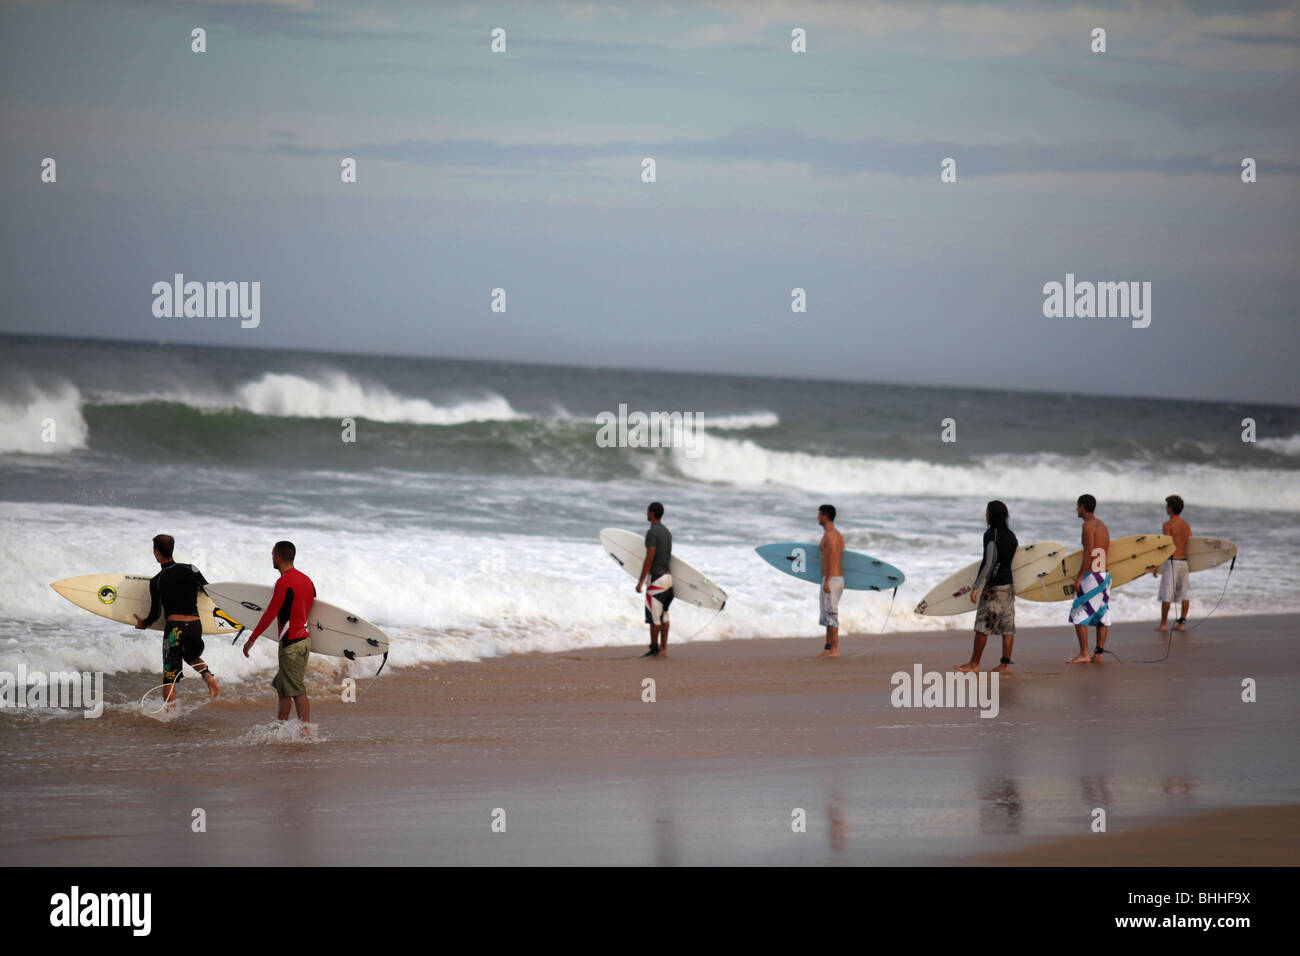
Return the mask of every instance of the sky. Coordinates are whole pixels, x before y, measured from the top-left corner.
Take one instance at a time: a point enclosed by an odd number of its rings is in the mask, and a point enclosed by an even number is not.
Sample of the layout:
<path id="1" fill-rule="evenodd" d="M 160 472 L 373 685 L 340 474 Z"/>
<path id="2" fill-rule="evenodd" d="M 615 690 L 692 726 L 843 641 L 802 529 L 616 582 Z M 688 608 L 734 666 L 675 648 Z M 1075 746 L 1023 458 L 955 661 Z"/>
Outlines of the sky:
<path id="1" fill-rule="evenodd" d="M 0 332 L 279 349 L 288 348 L 867 381 L 1300 404 L 1300 122 L 1300 12 L 1294 2 L 783 3 L 331 3 L 308 0 L 0 2 L 0 256 Z M 152 287 L 179 272 L 189 281 L 259 281 L 262 313 L 255 329 L 228 317 L 156 317 Z M 1150 321 L 1044 316 L 1045 283 L 1150 282 Z M 357 183 L 341 181 L 343 158 L 358 161 Z M 1257 182 L 1241 181 L 1245 157 L 1257 163 Z M 45 158 L 56 160 L 57 182 L 41 181 Z M 191 51 L 194 28 L 206 31 L 206 52 Z M 941 181 L 943 159 L 955 160 L 956 182 Z M 793 289 L 804 289 L 807 311 L 791 311 Z M 794 29 L 805 31 L 807 52 L 791 51 Z M 1105 29 L 1106 52 L 1093 52 L 1093 29 Z M 491 309 L 496 288 L 505 290 L 506 312 Z M 505 52 L 490 49 L 496 28 L 505 31 Z M 655 182 L 643 182 L 644 159 L 655 160 Z"/>

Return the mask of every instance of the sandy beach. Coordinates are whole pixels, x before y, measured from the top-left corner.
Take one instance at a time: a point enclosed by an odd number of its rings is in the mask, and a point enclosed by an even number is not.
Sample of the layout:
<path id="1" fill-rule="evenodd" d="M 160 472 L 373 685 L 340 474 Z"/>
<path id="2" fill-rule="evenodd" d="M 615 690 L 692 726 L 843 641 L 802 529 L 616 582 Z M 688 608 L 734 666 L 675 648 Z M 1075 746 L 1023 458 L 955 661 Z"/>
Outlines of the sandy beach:
<path id="1" fill-rule="evenodd" d="M 40 865 L 591 864 L 1278 864 L 1300 863 L 1295 723 L 1300 705 L 1294 621 L 1282 616 L 1214 618 L 1187 635 L 1175 635 L 1168 662 L 1140 664 L 1165 652 L 1149 621 L 1117 626 L 1108 644 L 1128 663 L 1066 666 L 1074 638 L 1067 628 L 1026 629 L 1017 639 L 1015 675 L 998 681 L 998 716 L 983 719 L 976 708 L 899 708 L 891 705 L 891 673 L 950 669 L 970 651 L 965 632 L 845 636 L 839 660 L 817 660 L 820 638 L 703 642 L 674 646 L 667 660 L 642 660 L 640 644 L 388 671 L 358 680 L 356 703 L 341 702 L 341 674 L 332 659 L 316 658 L 310 677 L 317 741 L 300 742 L 296 725 L 274 725 L 270 689 L 237 684 L 217 703 L 203 704 L 197 680 L 183 686 L 186 713 L 164 724 L 124 702 L 148 688 L 144 674 L 108 679 L 109 708 L 102 718 L 5 719 L 0 769 L 8 782 L 0 798 L 0 848 L 8 862 Z M 1242 703 L 1241 681 L 1256 679 L 1258 702 Z M 1091 832 L 1096 809 L 1106 811 L 1106 833 Z M 642 701 L 644 679 L 654 679 L 655 702 Z M 192 832 L 196 808 L 202 809 L 206 832 Z"/>

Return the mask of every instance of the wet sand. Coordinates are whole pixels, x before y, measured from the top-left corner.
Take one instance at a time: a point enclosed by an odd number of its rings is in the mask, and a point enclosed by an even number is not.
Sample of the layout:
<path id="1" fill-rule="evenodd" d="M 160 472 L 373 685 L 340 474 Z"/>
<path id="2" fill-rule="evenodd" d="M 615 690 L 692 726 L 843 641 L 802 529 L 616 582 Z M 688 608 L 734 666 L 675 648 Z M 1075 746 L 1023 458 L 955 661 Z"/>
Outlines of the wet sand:
<path id="1" fill-rule="evenodd" d="M 981 719 L 978 709 L 894 708 L 891 673 L 947 669 L 967 658 L 971 639 L 965 631 L 845 636 L 839 660 L 817 660 L 821 638 L 690 643 L 673 647 L 668 660 L 640 660 L 641 644 L 401 670 L 359 679 L 356 703 L 340 701 L 340 672 L 329 659 L 315 658 L 309 684 L 319 740 L 303 744 L 270 719 L 275 701 L 268 687 L 244 685 L 165 724 L 122 702 L 97 720 L 0 717 L 0 854 L 7 863 L 86 865 L 685 864 L 1224 863 L 1299 863 L 1294 826 L 1300 794 L 1296 736 L 1300 681 L 1292 617 L 1215 618 L 1175 640 L 1167 663 L 1138 664 L 1165 652 L 1151 621 L 1117 626 L 1108 644 L 1128 663 L 1066 666 L 1076 644 L 1068 627 L 1025 630 L 1017 639 L 1015 677 L 999 680 L 999 716 Z M 109 698 L 137 698 L 156 678 L 108 677 Z M 1258 681 L 1258 703 L 1241 702 L 1243 677 Z M 1107 834 L 1089 830 L 1098 807 L 1107 812 Z M 198 702 L 203 689 L 193 680 L 182 688 L 185 702 Z M 646 677 L 655 679 L 656 702 L 641 700 Z M 191 830 L 196 807 L 206 815 L 206 833 Z"/>

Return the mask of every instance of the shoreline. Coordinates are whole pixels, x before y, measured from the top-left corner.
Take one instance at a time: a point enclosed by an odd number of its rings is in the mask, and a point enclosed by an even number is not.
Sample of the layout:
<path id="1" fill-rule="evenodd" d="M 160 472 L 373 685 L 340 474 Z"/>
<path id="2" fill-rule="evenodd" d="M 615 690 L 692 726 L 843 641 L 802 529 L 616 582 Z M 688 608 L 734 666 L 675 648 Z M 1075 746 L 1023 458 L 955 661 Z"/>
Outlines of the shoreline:
<path id="1" fill-rule="evenodd" d="M 671 642 L 668 659 L 642 659 L 643 646 L 612 645 L 389 670 L 356 680 L 356 703 L 344 703 L 337 669 L 316 670 L 308 677 L 317 742 L 299 742 L 292 726 L 273 722 L 274 696 L 262 681 L 248 682 L 166 724 L 121 707 L 101 717 L 5 723 L 9 745 L 0 756 L 0 845 L 8 861 L 84 865 L 543 864 L 682 865 L 1014 865 L 1039 859 L 1087 866 L 1104 838 L 1089 831 L 1095 809 L 1107 809 L 1110 862 L 1184 859 L 1177 846 L 1190 837 L 1205 843 L 1204 865 L 1243 858 L 1225 834 L 1253 828 L 1275 858 L 1300 863 L 1291 825 L 1300 797 L 1293 730 L 1300 715 L 1300 669 L 1290 615 L 1218 616 L 1174 640 L 1168 662 L 1065 665 L 1075 643 L 1069 627 L 1027 628 L 1017 636 L 1014 675 L 999 679 L 999 715 L 982 719 L 977 709 L 893 707 L 891 674 L 913 668 L 946 671 L 969 655 L 971 634 L 959 629 L 842 637 L 839 660 L 818 659 L 822 637 Z M 1161 656 L 1166 641 L 1146 621 L 1112 627 L 1109 643 L 1127 661 Z M 1261 684 L 1257 703 L 1240 701 L 1243 674 Z M 207 833 L 189 831 L 195 807 L 206 812 Z M 506 834 L 490 830 L 498 808 L 510 818 Z M 1251 809 L 1260 807 L 1291 808 L 1276 819 Z M 654 679 L 655 701 L 643 701 L 647 678 Z M 794 813 L 804 813 L 805 831 L 792 830 Z"/>

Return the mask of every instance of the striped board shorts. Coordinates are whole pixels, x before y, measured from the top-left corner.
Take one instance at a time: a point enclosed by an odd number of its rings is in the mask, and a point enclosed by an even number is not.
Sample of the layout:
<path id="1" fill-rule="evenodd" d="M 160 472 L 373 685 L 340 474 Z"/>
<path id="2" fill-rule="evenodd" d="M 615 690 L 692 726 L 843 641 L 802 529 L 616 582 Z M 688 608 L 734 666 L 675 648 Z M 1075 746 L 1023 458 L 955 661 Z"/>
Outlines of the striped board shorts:
<path id="1" fill-rule="evenodd" d="M 1070 623 L 1077 626 L 1109 626 L 1111 622 L 1110 607 L 1110 593 L 1111 577 L 1108 572 L 1093 572 L 1084 575 L 1081 586 L 1075 595 L 1069 616 Z"/>

